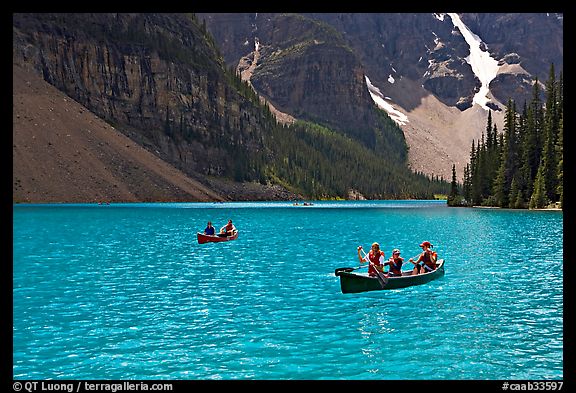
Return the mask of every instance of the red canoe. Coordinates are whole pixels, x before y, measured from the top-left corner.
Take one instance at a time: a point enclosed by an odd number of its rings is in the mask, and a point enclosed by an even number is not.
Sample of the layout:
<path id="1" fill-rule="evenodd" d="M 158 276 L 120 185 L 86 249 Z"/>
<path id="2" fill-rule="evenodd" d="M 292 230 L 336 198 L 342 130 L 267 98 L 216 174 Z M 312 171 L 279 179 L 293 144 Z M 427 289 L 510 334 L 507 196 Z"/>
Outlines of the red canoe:
<path id="1" fill-rule="evenodd" d="M 238 231 L 235 231 L 233 235 L 231 236 L 206 235 L 202 233 L 198 232 L 197 235 L 198 243 L 201 244 L 211 242 L 221 242 L 225 241 L 236 240 L 238 237 Z"/>

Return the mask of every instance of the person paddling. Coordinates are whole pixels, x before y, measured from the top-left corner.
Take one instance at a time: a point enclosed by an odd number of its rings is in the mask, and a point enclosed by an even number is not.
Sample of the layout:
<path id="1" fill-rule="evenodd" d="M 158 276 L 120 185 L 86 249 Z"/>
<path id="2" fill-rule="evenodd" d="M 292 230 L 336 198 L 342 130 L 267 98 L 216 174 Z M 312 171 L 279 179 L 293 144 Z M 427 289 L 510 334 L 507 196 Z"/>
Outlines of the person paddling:
<path id="1" fill-rule="evenodd" d="M 400 276 L 402 276 L 401 268 L 404 260 L 404 258 L 400 257 L 400 250 L 395 248 L 392 252 L 392 256 L 388 261 L 383 264 L 384 266 L 388 265 L 389 267 L 389 271 L 388 273 L 389 277 Z"/>
<path id="2" fill-rule="evenodd" d="M 232 236 L 234 232 L 236 229 L 232 222 L 232 220 L 230 219 L 227 224 L 220 229 L 220 234 L 217 236 Z"/>
<path id="3" fill-rule="evenodd" d="M 409 260 L 409 262 L 413 263 L 415 266 L 413 270 L 413 275 L 430 272 L 436 269 L 436 260 L 437 254 L 430 249 L 434 246 L 428 241 L 425 241 L 419 245 L 424 251 L 419 255 L 418 259 L 415 263 L 412 257 Z M 422 264 L 419 263 L 422 262 Z"/>
<path id="4" fill-rule="evenodd" d="M 383 267 L 385 255 L 383 251 L 380 250 L 380 245 L 376 242 L 372 244 L 371 249 L 363 258 L 361 254 L 362 247 L 361 245 L 357 247 L 358 256 L 360 263 L 369 262 L 369 266 L 368 271 L 369 276 L 377 276 L 376 268 L 381 272 L 383 271 Z"/>

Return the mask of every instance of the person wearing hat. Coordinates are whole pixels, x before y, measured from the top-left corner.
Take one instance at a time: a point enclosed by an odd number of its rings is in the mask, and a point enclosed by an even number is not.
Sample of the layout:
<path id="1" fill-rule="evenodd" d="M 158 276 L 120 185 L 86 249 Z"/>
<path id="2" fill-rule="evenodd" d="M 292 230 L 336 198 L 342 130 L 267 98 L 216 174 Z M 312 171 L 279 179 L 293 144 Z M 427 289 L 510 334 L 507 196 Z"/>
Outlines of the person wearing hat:
<path id="1" fill-rule="evenodd" d="M 413 270 L 413 275 L 430 272 L 436 269 L 436 253 L 431 251 L 431 249 L 433 246 L 429 241 L 425 241 L 420 244 L 420 246 L 424 251 L 419 255 L 418 259 L 415 263 L 412 257 L 409 260 L 409 262 L 413 263 L 415 266 Z M 422 264 L 419 263 L 422 262 Z"/>
<path id="2" fill-rule="evenodd" d="M 405 258 L 400 257 L 400 250 L 395 248 L 392 252 L 392 256 L 388 261 L 384 263 L 385 267 L 387 265 L 389 266 L 389 270 L 388 275 L 391 277 L 397 276 L 401 276 L 402 274 L 401 269 L 404 259 Z"/>

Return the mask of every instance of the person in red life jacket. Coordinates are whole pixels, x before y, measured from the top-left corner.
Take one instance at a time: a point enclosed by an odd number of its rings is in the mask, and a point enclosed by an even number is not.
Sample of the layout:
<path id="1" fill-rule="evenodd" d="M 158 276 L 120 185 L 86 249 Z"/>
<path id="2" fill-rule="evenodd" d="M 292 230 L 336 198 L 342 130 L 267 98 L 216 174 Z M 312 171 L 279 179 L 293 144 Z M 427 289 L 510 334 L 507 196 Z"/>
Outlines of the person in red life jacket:
<path id="1" fill-rule="evenodd" d="M 413 272 L 414 275 L 422 273 L 430 272 L 436 269 L 436 262 L 437 254 L 430 249 L 434 246 L 428 241 L 424 241 L 420 246 L 423 250 L 423 251 L 419 256 L 416 262 L 413 261 L 413 257 L 408 260 L 415 265 Z"/>
<path id="2" fill-rule="evenodd" d="M 219 236 L 232 236 L 234 232 L 236 229 L 232 222 L 232 220 L 230 219 L 227 224 L 220 229 L 220 233 Z"/>
<path id="3" fill-rule="evenodd" d="M 384 266 L 388 265 L 389 266 L 389 270 L 388 275 L 391 277 L 397 276 L 401 276 L 402 274 L 401 269 L 404 259 L 405 258 L 400 257 L 400 250 L 395 248 L 392 252 L 392 256 L 388 261 L 383 264 Z"/>
<path id="4" fill-rule="evenodd" d="M 376 242 L 372 244 L 370 252 L 363 257 L 361 256 L 362 246 L 358 246 L 357 250 L 360 263 L 369 262 L 369 266 L 368 271 L 369 276 L 376 276 L 377 274 L 375 268 L 382 272 L 383 270 L 383 265 L 385 256 L 384 252 L 380 250 L 380 245 Z"/>

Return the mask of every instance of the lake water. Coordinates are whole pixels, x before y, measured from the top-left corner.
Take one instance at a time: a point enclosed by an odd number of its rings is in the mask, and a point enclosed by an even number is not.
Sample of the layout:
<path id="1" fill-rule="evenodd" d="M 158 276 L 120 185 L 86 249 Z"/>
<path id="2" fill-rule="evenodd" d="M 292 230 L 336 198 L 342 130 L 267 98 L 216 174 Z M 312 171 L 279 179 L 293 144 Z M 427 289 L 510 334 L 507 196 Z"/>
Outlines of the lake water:
<path id="1" fill-rule="evenodd" d="M 356 202 L 316 202 L 310 207 L 294 207 L 290 202 L 37 205 L 13 205 L 13 375 L 15 379 L 244 379 L 315 380 L 558 379 L 563 379 L 563 212 L 449 208 L 441 201 L 364 201 Z M 405 259 L 417 255 L 423 240 L 430 240 L 440 257 L 446 260 L 444 277 L 424 285 L 394 290 L 342 295 L 335 268 L 358 266 L 356 247 L 378 241 L 388 257 L 393 248 L 400 248 Z M 198 245 L 196 235 L 210 219 L 218 229 L 230 218 L 240 231 L 236 241 Z"/>

